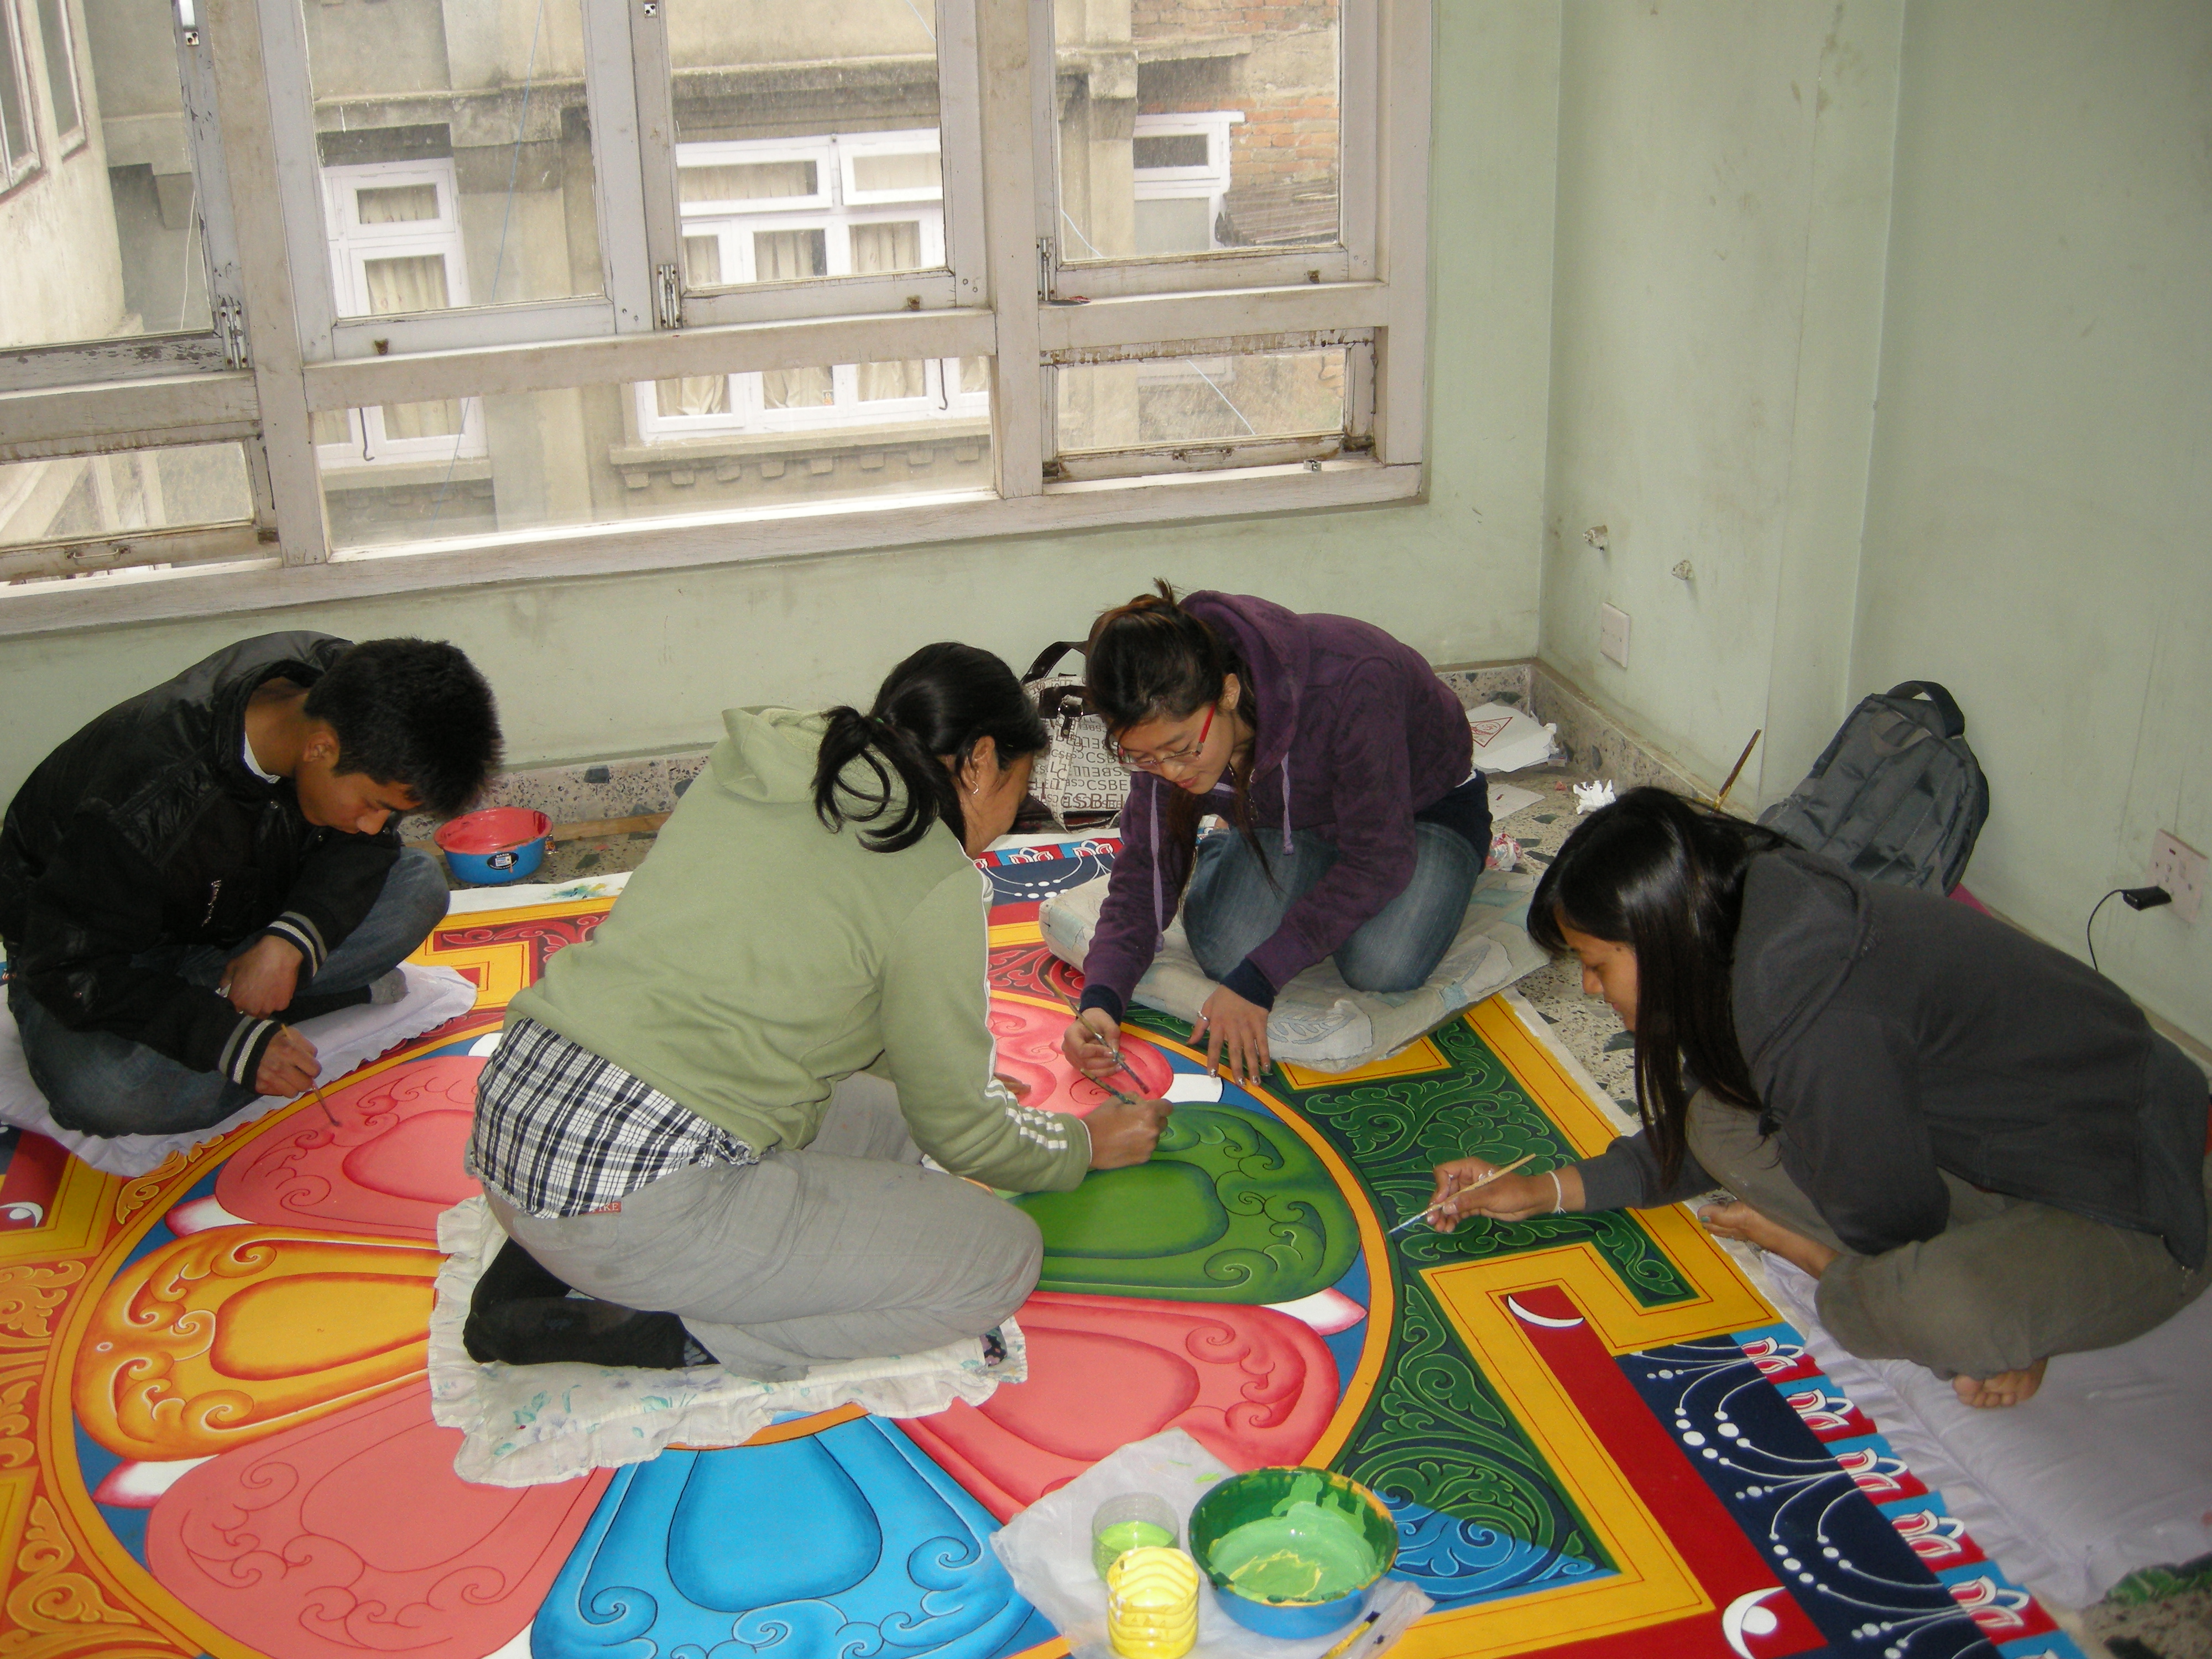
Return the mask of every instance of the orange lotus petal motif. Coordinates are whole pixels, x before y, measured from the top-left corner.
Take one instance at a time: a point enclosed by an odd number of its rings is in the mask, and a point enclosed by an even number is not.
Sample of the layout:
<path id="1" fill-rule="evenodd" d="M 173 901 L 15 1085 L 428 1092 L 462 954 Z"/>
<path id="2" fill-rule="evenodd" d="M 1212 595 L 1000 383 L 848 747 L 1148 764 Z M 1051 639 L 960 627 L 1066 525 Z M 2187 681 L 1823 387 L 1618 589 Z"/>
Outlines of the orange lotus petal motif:
<path id="1" fill-rule="evenodd" d="M 214 1194 L 224 1210 L 251 1222 L 312 1223 L 347 1233 L 434 1239 L 438 1213 L 480 1190 L 460 1167 L 471 1123 L 477 1079 L 485 1060 L 471 1056 L 438 1056 L 401 1065 L 328 1095 L 329 1116 L 310 1106 L 228 1160 L 218 1173 Z"/>
<path id="2" fill-rule="evenodd" d="M 434 1277 L 444 1259 L 434 1248 L 386 1240 L 328 1237 L 289 1227 L 240 1226 L 194 1233 L 125 1267 L 103 1291 L 80 1344 L 72 1392 L 78 1420 L 98 1443 L 125 1457 L 161 1461 L 209 1456 L 386 1392 L 423 1373 Z"/>
<path id="3" fill-rule="evenodd" d="M 476 1659 L 501 1648 L 529 1624 L 612 1475 L 604 1469 L 580 1480 L 519 1489 L 467 1484 L 453 1472 L 460 1433 L 433 1425 L 427 1386 L 422 1382 L 191 1469 L 160 1498 L 148 1523 L 148 1565 L 164 1587 L 218 1628 L 254 1650 L 295 1659 L 357 1659 L 363 1655 L 410 1656 L 410 1659 Z"/>

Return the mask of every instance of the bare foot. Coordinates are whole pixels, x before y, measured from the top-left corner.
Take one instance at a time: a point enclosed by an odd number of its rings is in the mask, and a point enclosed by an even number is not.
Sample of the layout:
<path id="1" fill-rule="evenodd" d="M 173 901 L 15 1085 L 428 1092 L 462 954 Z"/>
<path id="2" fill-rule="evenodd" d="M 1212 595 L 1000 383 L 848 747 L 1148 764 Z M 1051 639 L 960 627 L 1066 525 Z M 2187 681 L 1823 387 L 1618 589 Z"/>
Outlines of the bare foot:
<path id="1" fill-rule="evenodd" d="M 2028 1368 L 2003 1372 L 1983 1380 L 1959 1375 L 1953 1379 L 1954 1388 L 1962 1401 L 1971 1407 L 1987 1408 L 2010 1407 L 2027 1400 L 2038 1391 L 2047 1368 L 2048 1359 L 2039 1359 Z"/>
<path id="2" fill-rule="evenodd" d="M 1778 1255 L 1817 1279 L 1840 1254 L 1828 1246 L 1785 1227 L 1738 1200 L 1725 1203 L 1706 1206 L 1698 1212 L 1699 1220 L 1717 1237 L 1741 1240 Z"/>

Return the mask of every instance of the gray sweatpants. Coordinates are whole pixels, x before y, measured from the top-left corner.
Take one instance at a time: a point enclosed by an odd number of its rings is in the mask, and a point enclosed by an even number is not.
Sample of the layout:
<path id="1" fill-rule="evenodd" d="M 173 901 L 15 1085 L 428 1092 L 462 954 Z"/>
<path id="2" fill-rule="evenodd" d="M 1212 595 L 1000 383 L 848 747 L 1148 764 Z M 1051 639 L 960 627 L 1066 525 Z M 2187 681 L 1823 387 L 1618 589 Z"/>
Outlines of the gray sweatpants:
<path id="1" fill-rule="evenodd" d="M 1984 1378 L 2058 1354 L 2118 1346 L 2159 1327 L 2204 1291 L 2212 1273 L 2184 1269 L 2156 1236 L 2102 1223 L 2052 1206 L 1984 1191 L 1944 1172 L 1951 1201 L 1948 1225 L 1938 1237 L 1869 1257 L 1850 1252 L 1778 1164 L 1778 1149 L 1758 1133 L 1756 1115 L 1700 1093 L 1690 1103 L 1686 1128 L 1690 1152 L 1721 1186 L 1773 1221 L 1843 1252 L 1820 1279 L 1816 1304 L 1820 1320 L 1847 1351 L 1865 1358 L 1904 1358 L 1948 1376 Z M 2209 1204 L 2212 1202 L 2212 1158 L 2204 1165 Z"/>
<path id="2" fill-rule="evenodd" d="M 489 1202 L 503 1229 L 549 1269 L 585 1294 L 632 1309 L 677 1312 L 696 1340 L 735 1373 L 765 1380 L 787 1380 L 817 1362 L 911 1354 L 993 1330 L 1035 1287 L 1042 1262 L 1042 1237 L 1026 1213 L 963 1180 L 921 1167 L 890 1084 L 859 1073 L 836 1086 L 816 1139 L 805 1151 L 770 1152 L 757 1166 L 705 1165 L 667 1176 L 628 1194 L 616 1212 L 556 1219 L 518 1213 L 495 1196 Z"/>

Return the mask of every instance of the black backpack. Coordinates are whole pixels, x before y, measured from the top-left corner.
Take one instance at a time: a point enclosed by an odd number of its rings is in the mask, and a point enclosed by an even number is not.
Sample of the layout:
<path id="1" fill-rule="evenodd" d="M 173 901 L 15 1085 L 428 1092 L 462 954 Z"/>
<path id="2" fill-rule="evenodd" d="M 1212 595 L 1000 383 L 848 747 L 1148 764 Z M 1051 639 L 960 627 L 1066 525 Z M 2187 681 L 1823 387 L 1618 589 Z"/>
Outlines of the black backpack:
<path id="1" fill-rule="evenodd" d="M 1964 737 L 1966 720 L 1954 697 L 1937 683 L 1915 680 L 1862 701 L 1790 796 L 1761 813 L 1759 822 L 1783 832 L 1805 848 L 1835 859 L 1864 877 L 1946 895 L 1959 884 L 1989 809 L 1988 783 Z"/>

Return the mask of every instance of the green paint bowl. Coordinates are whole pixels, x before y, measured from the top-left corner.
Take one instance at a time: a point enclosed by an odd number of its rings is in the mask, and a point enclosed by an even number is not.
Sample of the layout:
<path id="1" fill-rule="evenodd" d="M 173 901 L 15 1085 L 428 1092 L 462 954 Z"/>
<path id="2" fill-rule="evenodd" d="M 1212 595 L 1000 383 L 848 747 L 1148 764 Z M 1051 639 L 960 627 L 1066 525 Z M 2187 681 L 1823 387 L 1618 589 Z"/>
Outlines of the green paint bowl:
<path id="1" fill-rule="evenodd" d="M 1189 1551 L 1212 1583 L 1222 1608 L 1237 1622 L 1266 1636 L 1292 1640 L 1325 1635 L 1351 1623 L 1363 1610 L 1371 1589 L 1395 1565 L 1398 1542 L 1397 1526 L 1381 1500 L 1360 1484 L 1324 1469 L 1271 1466 L 1225 1478 L 1200 1501 L 1188 1517 Z"/>

